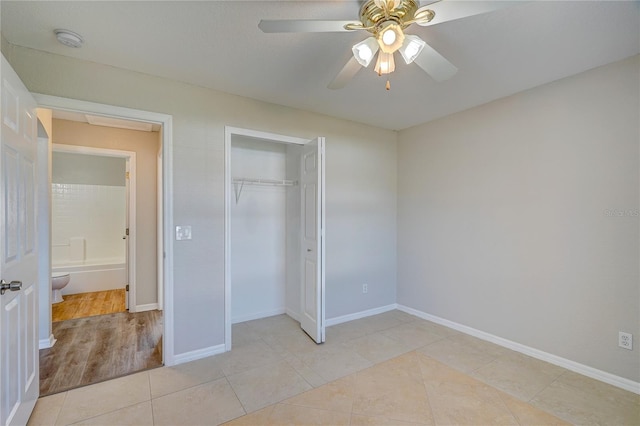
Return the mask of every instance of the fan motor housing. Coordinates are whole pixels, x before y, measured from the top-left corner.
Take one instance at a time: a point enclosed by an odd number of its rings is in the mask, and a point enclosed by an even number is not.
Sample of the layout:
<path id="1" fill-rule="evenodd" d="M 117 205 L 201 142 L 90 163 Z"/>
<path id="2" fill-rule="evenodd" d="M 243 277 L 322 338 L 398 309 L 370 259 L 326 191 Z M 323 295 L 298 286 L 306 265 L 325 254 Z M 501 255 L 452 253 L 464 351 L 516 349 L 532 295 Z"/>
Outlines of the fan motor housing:
<path id="1" fill-rule="evenodd" d="M 376 29 L 370 32 L 375 32 L 379 23 L 390 20 L 394 21 L 404 29 L 409 26 L 402 21 L 411 19 L 419 7 L 419 1 L 413 0 L 402 0 L 398 6 L 386 14 L 384 10 L 376 5 L 374 0 L 368 0 L 361 6 L 360 13 L 360 20 L 365 28 L 373 28 Z"/>

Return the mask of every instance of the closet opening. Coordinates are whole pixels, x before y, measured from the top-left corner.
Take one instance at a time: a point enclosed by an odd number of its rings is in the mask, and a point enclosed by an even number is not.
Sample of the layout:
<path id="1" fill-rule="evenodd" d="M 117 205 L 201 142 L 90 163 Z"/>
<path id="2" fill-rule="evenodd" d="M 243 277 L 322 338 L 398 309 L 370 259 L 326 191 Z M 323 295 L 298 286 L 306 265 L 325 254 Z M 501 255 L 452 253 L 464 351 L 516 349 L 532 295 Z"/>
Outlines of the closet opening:
<path id="1" fill-rule="evenodd" d="M 325 141 L 321 138 L 311 141 L 293 137 L 227 127 L 225 143 L 225 186 L 226 190 L 225 227 L 225 350 L 231 350 L 233 324 L 285 314 L 300 323 L 302 329 L 317 343 L 324 342 L 324 242 L 323 234 L 324 198 L 324 166 L 322 152 Z"/>

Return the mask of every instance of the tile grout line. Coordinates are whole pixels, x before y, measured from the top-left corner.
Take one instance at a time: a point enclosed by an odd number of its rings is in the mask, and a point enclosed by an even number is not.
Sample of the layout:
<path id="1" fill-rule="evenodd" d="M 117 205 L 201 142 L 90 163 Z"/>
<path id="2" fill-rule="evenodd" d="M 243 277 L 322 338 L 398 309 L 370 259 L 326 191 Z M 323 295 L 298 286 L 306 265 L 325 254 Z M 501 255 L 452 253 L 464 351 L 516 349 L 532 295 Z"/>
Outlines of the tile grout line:
<path id="1" fill-rule="evenodd" d="M 227 383 L 227 384 L 231 389 L 234 394 L 234 395 L 240 404 L 245 414 L 228 420 L 229 421 L 242 417 L 245 415 L 249 414 L 246 408 L 238 396 L 235 389 L 229 381 L 227 377 L 225 375 L 224 379 Z"/>
<path id="2" fill-rule="evenodd" d="M 147 373 L 148 378 L 149 390 L 149 402 L 151 411 L 151 415 L 152 425 L 156 426 L 155 425 L 155 419 L 153 407 L 153 399 L 151 381 L 151 374 Z"/>
<path id="3" fill-rule="evenodd" d="M 530 402 L 534 399 L 544 391 L 560 379 L 560 377 L 567 373 L 567 371 L 564 371 L 556 377 L 547 385 L 534 394 L 528 401 L 525 401 L 530 404 L 532 403 Z"/>
<path id="4" fill-rule="evenodd" d="M 509 412 L 518 424 L 522 426 L 522 424 L 519 419 L 503 398 L 502 394 L 509 395 L 505 393 L 498 390 L 498 396 L 505 406 Z"/>
<path id="5" fill-rule="evenodd" d="M 105 415 L 123 410 L 145 402 L 150 402 L 151 404 L 151 400 L 147 401 L 142 401 L 134 403 L 130 405 L 123 406 L 109 411 L 104 412 L 91 416 L 84 418 L 79 419 L 75 421 L 72 423 L 68 423 L 64 426 L 69 425 L 74 425 L 81 422 L 99 417 Z M 56 419 L 56 424 L 57 422 L 57 417 Z"/>
<path id="6" fill-rule="evenodd" d="M 418 368 L 420 371 L 420 377 L 425 393 L 426 398 L 429 405 L 430 415 L 434 425 L 437 425 L 436 419 L 434 413 L 433 405 L 431 402 L 425 381 L 425 380 L 422 374 L 422 370 L 418 364 Z M 419 351 L 415 350 L 412 352 L 415 352 L 415 356 L 418 356 L 418 352 Z"/>
<path id="7" fill-rule="evenodd" d="M 60 414 L 62 411 L 66 402 L 68 394 L 68 391 L 63 392 L 65 393 L 63 400 L 63 402 L 60 408 L 60 411 L 59 409 L 57 415 L 56 413 L 54 424 L 57 424 Z"/>
<path id="8" fill-rule="evenodd" d="M 556 417 L 569 423 L 573 423 L 572 420 L 564 417 L 563 413 L 550 412 L 550 411 L 541 408 L 531 402 L 540 394 L 547 389 L 554 383 L 560 379 L 560 377 L 567 373 L 569 371 L 564 371 L 559 375 L 550 383 L 539 391 L 531 398 L 526 403 L 542 411 L 550 414 Z"/>

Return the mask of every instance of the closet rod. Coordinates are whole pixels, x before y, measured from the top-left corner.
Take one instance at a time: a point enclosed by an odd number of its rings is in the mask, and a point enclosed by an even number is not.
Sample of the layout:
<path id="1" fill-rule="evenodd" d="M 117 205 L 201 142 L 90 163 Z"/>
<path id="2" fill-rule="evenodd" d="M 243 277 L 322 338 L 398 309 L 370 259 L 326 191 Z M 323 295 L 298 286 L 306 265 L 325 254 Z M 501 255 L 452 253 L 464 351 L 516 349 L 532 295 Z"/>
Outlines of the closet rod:
<path id="1" fill-rule="evenodd" d="M 251 178 L 233 178 L 233 184 L 241 183 L 239 184 L 258 185 L 264 185 L 285 186 L 295 186 L 298 182 L 291 180 L 277 180 L 273 179 Z"/>

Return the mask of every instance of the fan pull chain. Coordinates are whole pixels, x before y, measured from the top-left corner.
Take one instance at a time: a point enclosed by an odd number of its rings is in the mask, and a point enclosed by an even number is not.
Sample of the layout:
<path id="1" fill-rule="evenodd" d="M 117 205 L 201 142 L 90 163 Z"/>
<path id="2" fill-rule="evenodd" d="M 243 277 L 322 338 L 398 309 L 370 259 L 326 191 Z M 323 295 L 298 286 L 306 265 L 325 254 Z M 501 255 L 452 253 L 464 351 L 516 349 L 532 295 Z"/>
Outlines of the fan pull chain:
<path id="1" fill-rule="evenodd" d="M 390 89 L 390 82 L 391 81 L 387 80 L 386 85 L 385 87 L 388 92 Z"/>

